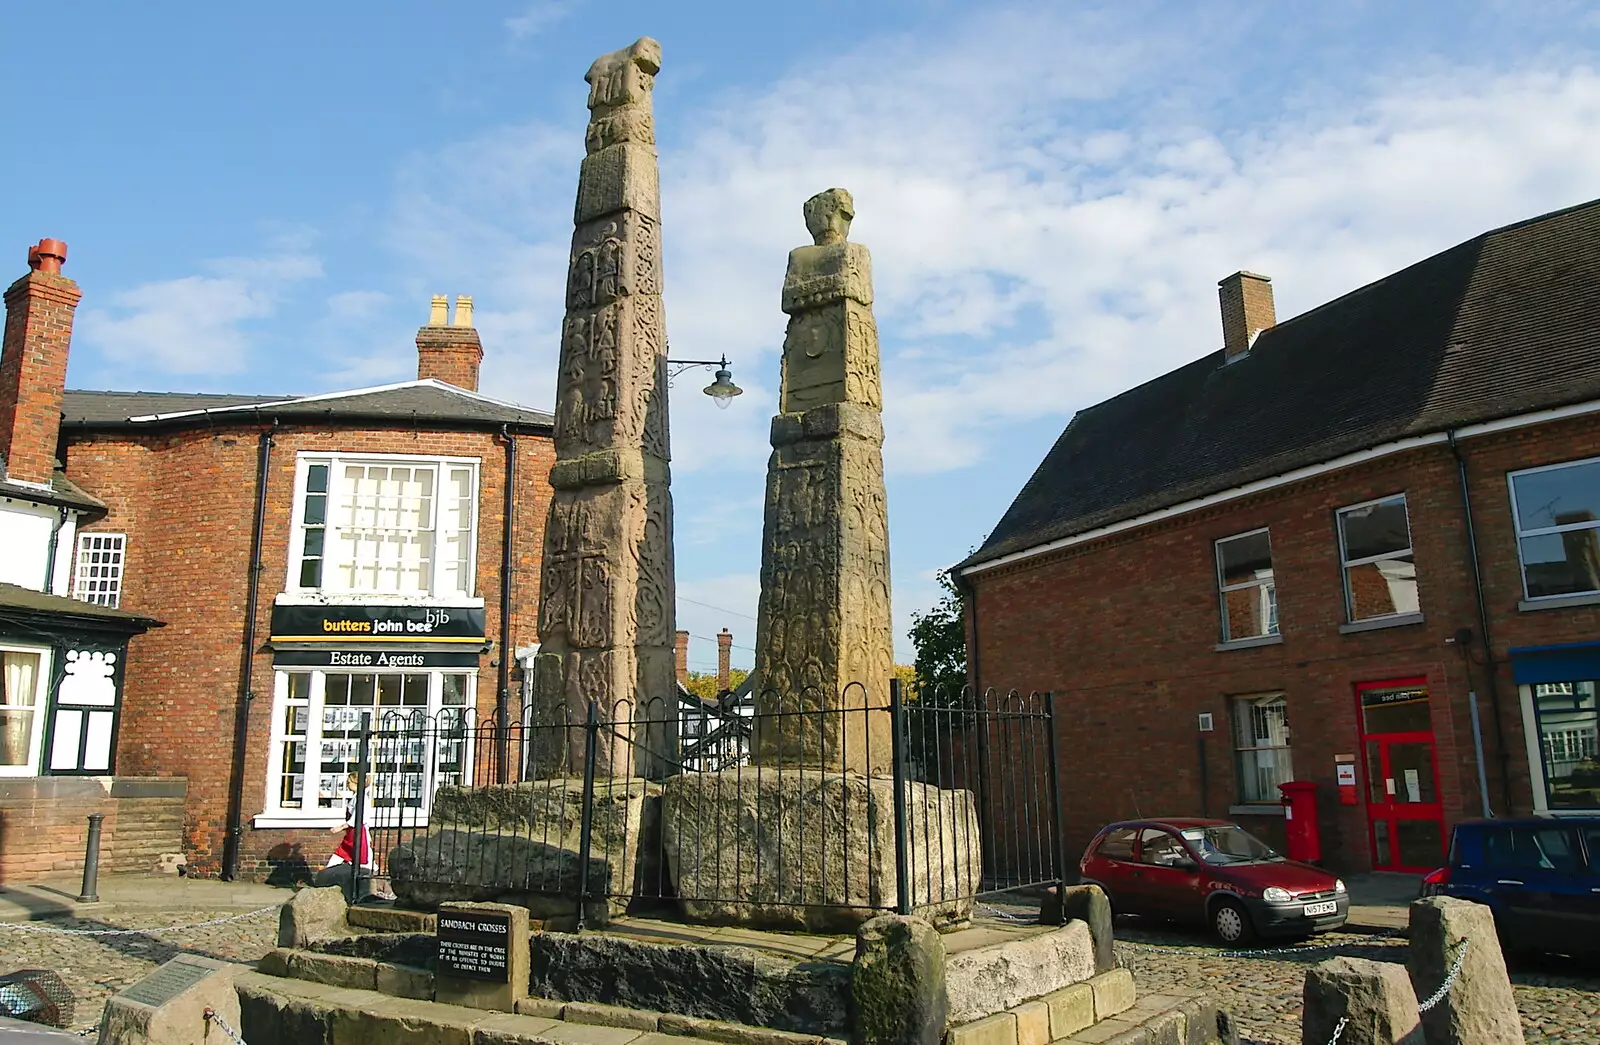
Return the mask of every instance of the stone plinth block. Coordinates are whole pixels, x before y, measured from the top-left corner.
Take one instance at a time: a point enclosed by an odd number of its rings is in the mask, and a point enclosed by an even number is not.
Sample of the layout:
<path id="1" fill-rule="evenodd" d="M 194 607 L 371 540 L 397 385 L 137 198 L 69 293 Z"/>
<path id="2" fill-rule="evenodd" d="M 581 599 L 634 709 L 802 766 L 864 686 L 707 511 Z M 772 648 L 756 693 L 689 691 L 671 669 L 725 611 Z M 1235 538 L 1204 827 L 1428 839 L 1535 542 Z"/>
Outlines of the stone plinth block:
<path id="1" fill-rule="evenodd" d="M 1072 984 L 1089 980 L 1096 975 L 1093 940 L 1087 923 L 1074 920 L 1056 930 L 952 954 L 946 972 L 950 1017 L 955 1023 L 963 1023 L 1043 997 Z"/>
<path id="2" fill-rule="evenodd" d="M 235 1029 L 240 1027 L 240 1003 L 235 987 L 235 977 L 250 970 L 245 967 L 198 955 L 180 954 L 107 1001 L 100 1026 L 99 1045 L 207 1045 L 224 1039 L 219 1028 L 209 1025 L 203 1014 L 209 1007 Z"/>
<path id="3" fill-rule="evenodd" d="M 1417 997 L 1427 998 L 1443 984 L 1463 945 L 1467 948 L 1459 974 L 1445 998 L 1422 1016 L 1429 1045 L 1519 1045 L 1524 1041 L 1519 1013 L 1495 929 L 1492 911 L 1487 906 L 1449 897 L 1428 897 L 1411 904 L 1409 923 L 1408 971 Z"/>
<path id="4" fill-rule="evenodd" d="M 529 937 L 529 912 L 524 906 L 509 904 L 465 903 L 441 905 L 438 916 L 439 952 L 434 979 L 434 1001 L 476 1008 L 514 1012 L 518 1001 L 528 996 L 530 964 Z M 475 962 L 480 971 L 465 971 Z"/>
<path id="5" fill-rule="evenodd" d="M 1404 969 L 1396 964 L 1344 957 L 1322 962 L 1307 971 L 1303 989 L 1302 1045 L 1328 1045 L 1341 1019 L 1347 1020 L 1339 1045 L 1425 1045 L 1416 998 Z"/>
<path id="6" fill-rule="evenodd" d="M 1103 973 L 1115 968 L 1113 919 L 1108 897 L 1097 884 L 1082 884 L 1062 887 L 1051 887 L 1047 890 L 1041 909 L 1040 921 L 1044 924 L 1060 925 L 1076 919 L 1087 923 L 1094 943 L 1096 973 Z"/>
<path id="7" fill-rule="evenodd" d="M 300 888 L 292 899 L 281 907 L 279 914 L 278 947 L 304 949 L 315 940 L 347 935 L 349 931 L 347 920 L 347 898 L 339 885 L 321 888 Z"/>
<path id="8" fill-rule="evenodd" d="M 950 1013 L 945 981 L 945 951 L 938 932 L 923 919 L 883 914 L 867 922 L 859 929 L 851 980 L 851 1045 L 939 1045 Z"/>
<path id="9" fill-rule="evenodd" d="M 869 918 L 898 906 L 892 780 L 821 771 L 779 770 L 762 767 L 675 776 L 663 784 L 663 832 L 669 868 L 687 918 L 701 922 L 823 932 L 852 932 Z M 906 785 L 912 912 L 942 929 L 968 920 L 981 869 L 977 807 L 970 793 L 915 783 Z"/>

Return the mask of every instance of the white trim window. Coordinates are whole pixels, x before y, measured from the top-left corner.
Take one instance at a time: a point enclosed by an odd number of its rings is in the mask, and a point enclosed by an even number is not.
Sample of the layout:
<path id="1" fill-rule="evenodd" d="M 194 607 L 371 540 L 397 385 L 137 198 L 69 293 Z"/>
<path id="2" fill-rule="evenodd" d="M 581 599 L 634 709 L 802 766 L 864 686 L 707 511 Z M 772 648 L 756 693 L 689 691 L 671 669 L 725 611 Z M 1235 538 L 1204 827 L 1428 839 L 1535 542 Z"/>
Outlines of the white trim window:
<path id="1" fill-rule="evenodd" d="M 1277 785 L 1294 780 L 1293 775 L 1286 701 L 1282 693 L 1238 697 L 1234 699 L 1236 746 L 1241 803 L 1277 803 L 1283 799 Z"/>
<path id="2" fill-rule="evenodd" d="M 398 457 L 393 455 L 343 456 L 302 453 L 298 465 L 287 590 L 434 597 L 470 596 L 473 592 L 474 540 L 477 518 L 478 463 L 475 459 Z"/>
<path id="3" fill-rule="evenodd" d="M 51 670 L 50 650 L 38 647 L 0 646 L 0 777 L 34 776 L 38 770 L 45 715 L 45 693 Z"/>
<path id="4" fill-rule="evenodd" d="M 1352 623 L 1361 621 L 1420 612 L 1417 576 L 1413 553 L 1406 496 L 1401 493 L 1340 509 L 1336 514 L 1345 594 L 1347 620 Z"/>
<path id="5" fill-rule="evenodd" d="M 1279 634 L 1278 611 L 1269 534 L 1266 527 L 1215 541 L 1215 553 L 1221 612 L 1221 631 L 1224 643 Z"/>
<path id="6" fill-rule="evenodd" d="M 119 607 L 126 548 L 126 534 L 95 531 L 79 534 L 75 574 L 74 597 L 81 601 L 114 608 Z"/>
<path id="7" fill-rule="evenodd" d="M 1524 684 L 1519 687 L 1529 760 L 1532 769 L 1535 813 L 1591 814 L 1600 809 L 1600 702 L 1596 702 L 1600 679 L 1565 682 Z"/>
<path id="8" fill-rule="evenodd" d="M 1530 600 L 1600 592 L 1600 458 L 1509 473 L 1508 477 L 1526 598 Z"/>
<path id="9" fill-rule="evenodd" d="M 472 710 L 476 697 L 476 672 L 457 670 L 362 672 L 281 668 L 276 671 L 273 724 L 265 806 L 256 826 L 330 825 L 343 821 L 348 777 L 358 770 L 362 720 L 367 717 L 378 734 L 371 743 L 368 767 L 373 827 L 425 822 L 433 793 L 439 786 L 460 784 L 470 767 Z"/>

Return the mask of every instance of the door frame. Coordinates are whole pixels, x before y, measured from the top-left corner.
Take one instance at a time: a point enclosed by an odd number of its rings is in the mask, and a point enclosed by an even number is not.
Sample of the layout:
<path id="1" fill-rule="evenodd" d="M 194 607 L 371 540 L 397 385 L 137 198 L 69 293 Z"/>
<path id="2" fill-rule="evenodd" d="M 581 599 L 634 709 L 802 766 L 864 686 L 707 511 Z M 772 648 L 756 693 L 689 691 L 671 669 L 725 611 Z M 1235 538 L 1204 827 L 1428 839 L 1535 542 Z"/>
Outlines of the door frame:
<path id="1" fill-rule="evenodd" d="M 1424 820 L 1438 822 L 1441 843 L 1438 857 L 1442 861 L 1447 845 L 1437 734 L 1433 725 L 1432 702 L 1436 694 L 1426 675 L 1356 682 L 1353 687 L 1360 758 L 1364 773 L 1363 805 L 1367 822 L 1369 852 L 1374 870 L 1408 873 L 1425 873 L 1437 868 L 1438 862 L 1423 867 L 1398 863 L 1399 845 L 1396 828 L 1401 820 Z M 1433 803 L 1374 803 L 1371 798 L 1375 768 L 1370 765 L 1369 743 L 1379 743 L 1380 774 L 1389 760 L 1389 745 L 1396 743 L 1413 743 L 1426 742 L 1429 747 L 1435 794 Z M 1369 734 L 1366 729 L 1362 696 L 1366 691 L 1422 687 L 1428 693 L 1430 726 L 1428 730 Z M 1379 857 L 1375 825 L 1381 818 L 1389 825 L 1389 852 Z M 1399 815 L 1398 809 L 1418 812 L 1422 815 Z"/>

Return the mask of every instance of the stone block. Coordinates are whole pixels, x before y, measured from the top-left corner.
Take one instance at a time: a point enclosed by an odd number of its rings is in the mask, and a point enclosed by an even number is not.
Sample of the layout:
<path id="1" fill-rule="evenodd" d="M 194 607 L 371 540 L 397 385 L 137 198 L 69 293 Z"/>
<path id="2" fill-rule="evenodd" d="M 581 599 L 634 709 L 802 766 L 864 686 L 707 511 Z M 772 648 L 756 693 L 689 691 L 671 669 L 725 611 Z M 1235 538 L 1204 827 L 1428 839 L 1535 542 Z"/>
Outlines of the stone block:
<path id="1" fill-rule="evenodd" d="M 693 921 L 823 933 L 851 932 L 879 911 L 897 908 L 892 780 L 846 773 L 760 768 L 676 775 L 663 785 L 663 832 L 668 862 L 687 916 Z M 977 813 L 971 794 L 914 783 L 906 785 L 913 913 L 940 928 L 967 922 L 981 867 Z"/>
<path id="2" fill-rule="evenodd" d="M 1150 1045 L 1187 1045 L 1187 1016 L 1181 1009 L 1166 1009 L 1143 1021 L 1149 1037 Z"/>
<path id="3" fill-rule="evenodd" d="M 375 989 L 381 993 L 396 997 L 420 1000 L 432 1000 L 434 995 L 434 974 L 426 969 L 380 961 L 376 967 Z"/>
<path id="4" fill-rule="evenodd" d="M 1094 946 L 1096 973 L 1103 973 L 1115 968 L 1113 919 L 1109 901 L 1101 887 L 1092 883 L 1053 888 L 1047 890 L 1041 909 L 1040 921 L 1046 924 L 1063 924 L 1074 919 L 1082 920 L 1088 924 Z"/>
<path id="5" fill-rule="evenodd" d="M 1014 1013 L 1000 1012 L 975 1021 L 951 1027 L 945 1038 L 946 1045 L 1017 1045 L 1017 1019 Z"/>
<path id="6" fill-rule="evenodd" d="M 528 1045 L 545 1040 L 545 1032 L 561 1026 L 556 1020 L 530 1016 L 510 1014 L 498 1014 L 484 1017 L 473 1026 L 472 1045 Z"/>
<path id="7" fill-rule="evenodd" d="M 368 994 L 356 1005 L 336 1005 L 331 1022 L 331 1045 L 472 1045 L 474 1026 L 484 1018 L 483 1012 L 427 1002 Z"/>
<path id="8" fill-rule="evenodd" d="M 585 157 L 581 164 L 574 220 L 577 225 L 627 208 L 652 219 L 659 219 L 659 184 L 655 150 L 647 144 L 629 142 L 616 144 Z"/>
<path id="9" fill-rule="evenodd" d="M 346 920 L 351 926 L 382 933 L 434 933 L 436 928 L 436 915 L 426 912 L 399 908 L 354 906 L 346 911 Z"/>
<path id="10" fill-rule="evenodd" d="M 1117 1016 L 1097 1023 L 1070 1039 L 1072 1045 L 1149 1045 L 1150 1038 L 1148 1028 L 1141 1024 Z"/>
<path id="11" fill-rule="evenodd" d="M 1096 1022 L 1113 1017 L 1132 1007 L 1136 1000 L 1136 991 L 1131 972 L 1124 967 L 1098 974 L 1088 980 L 1093 996 Z"/>
<path id="12" fill-rule="evenodd" d="M 565 1022 L 642 1030 L 657 1030 L 660 1014 L 649 1010 L 640 1010 L 589 1002 L 571 1002 L 566 1005 L 562 1018 Z"/>
<path id="13" fill-rule="evenodd" d="M 558 1000 L 540 997 L 528 997 L 517 1000 L 514 1007 L 517 1014 L 546 1018 L 554 1020 L 562 1020 L 567 1002 Z"/>
<path id="14" fill-rule="evenodd" d="M 1017 1022 L 1017 1037 L 1018 1045 L 1048 1045 L 1053 1039 L 1050 1029 L 1049 1006 L 1042 1001 L 1023 1003 L 1013 1009 Z"/>
<path id="15" fill-rule="evenodd" d="M 642 1032 L 630 1029 L 565 1023 L 560 1023 L 542 1033 L 540 1037 L 558 1045 L 633 1045 L 641 1037 Z"/>
<path id="16" fill-rule="evenodd" d="M 1074 984 L 1047 995 L 1043 1000 L 1048 1007 L 1052 1040 L 1069 1037 L 1092 1025 L 1095 1019 L 1093 990 L 1088 982 Z"/>
<path id="17" fill-rule="evenodd" d="M 235 980 L 240 1009 L 240 1022 L 234 1025 L 247 1042 L 267 1043 L 278 1042 L 300 1045 L 330 1045 L 333 1006 L 320 996 L 304 993 L 303 988 L 322 988 L 324 985 L 293 983 L 296 991 L 289 995 L 281 989 L 285 981 L 256 974 L 243 974 Z"/>
<path id="18" fill-rule="evenodd" d="M 1444 982 L 1462 947 L 1467 948 L 1458 977 L 1444 999 L 1421 1017 L 1429 1045 L 1520 1045 L 1524 1040 L 1519 1012 L 1495 929 L 1492 911 L 1487 906 L 1449 897 L 1427 897 L 1411 904 L 1407 969 L 1417 998 L 1429 998 Z"/>
<path id="19" fill-rule="evenodd" d="M 840 1045 L 836 1040 L 813 1034 L 804 1034 L 666 1013 L 659 1017 L 659 1032 L 680 1037 L 690 1037 L 705 1041 L 723 1042 L 727 1045 Z"/>
<path id="20" fill-rule="evenodd" d="M 1341 1019 L 1347 1020 L 1339 1045 L 1425 1045 L 1416 998 L 1404 969 L 1400 965 L 1345 957 L 1324 961 L 1307 971 L 1303 989 L 1302 1042 L 1306 1045 L 1323 1045 L 1331 1039 Z"/>
<path id="21" fill-rule="evenodd" d="M 346 920 L 347 902 L 343 890 L 335 885 L 324 888 L 304 888 L 297 890 L 292 899 L 280 908 L 278 940 L 278 947 L 297 949 L 305 948 L 314 940 L 349 934 L 349 926 Z"/>
<path id="22" fill-rule="evenodd" d="M 851 1045 L 937 1045 L 949 1018 L 945 952 L 937 930 L 920 918 L 884 914 L 864 924 L 859 932 L 851 979 Z"/>
<path id="23" fill-rule="evenodd" d="M 262 957 L 257 963 L 257 971 L 263 974 L 280 977 L 288 977 L 292 975 L 289 969 L 289 958 L 294 952 L 286 948 L 276 948 Z"/>
<path id="24" fill-rule="evenodd" d="M 1095 977 L 1093 947 L 1087 923 L 1075 920 L 1055 930 L 961 952 L 949 958 L 945 975 L 952 1021 L 962 1023 L 1042 997 L 1072 983 Z"/>
<path id="25" fill-rule="evenodd" d="M 434 999 L 439 1002 L 472 1008 L 516 1012 L 516 1002 L 528 996 L 530 964 L 528 909 L 519 905 L 486 903 L 454 903 L 440 906 L 439 921 L 441 933 L 452 920 L 471 921 L 476 915 L 502 916 L 509 921 L 504 943 L 506 962 L 505 978 L 476 978 L 452 974 L 442 954 L 436 966 L 434 980 Z"/>
<path id="26" fill-rule="evenodd" d="M 100 1025 L 99 1045 L 202 1045 L 216 1040 L 217 1030 L 209 1027 L 203 1013 L 211 1008 L 233 1027 L 240 1027 L 240 1004 L 234 978 L 247 971 L 246 967 L 197 955 L 179 954 L 106 1002 Z"/>
<path id="27" fill-rule="evenodd" d="M 375 989 L 378 963 L 373 959 L 295 950 L 289 954 L 287 964 L 289 976 L 300 980 L 369 991 Z"/>

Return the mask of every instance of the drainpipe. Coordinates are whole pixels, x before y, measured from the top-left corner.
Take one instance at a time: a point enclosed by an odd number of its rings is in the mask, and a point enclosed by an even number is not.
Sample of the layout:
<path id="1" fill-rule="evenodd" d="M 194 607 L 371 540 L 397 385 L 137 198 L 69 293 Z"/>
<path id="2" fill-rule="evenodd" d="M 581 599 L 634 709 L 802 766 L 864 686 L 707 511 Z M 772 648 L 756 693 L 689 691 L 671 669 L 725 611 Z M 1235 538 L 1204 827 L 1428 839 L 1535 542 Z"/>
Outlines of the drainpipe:
<path id="1" fill-rule="evenodd" d="M 498 683 L 495 718 L 497 737 L 501 749 L 498 764 L 499 782 L 503 784 L 508 780 L 510 675 L 510 663 L 514 653 L 511 635 L 511 613 L 514 566 L 515 510 L 515 490 L 517 478 L 517 442 L 507 426 L 502 426 L 502 436 L 505 440 L 505 488 L 504 495 L 500 602 L 500 620 L 501 630 Z"/>
<path id="2" fill-rule="evenodd" d="M 246 609 L 242 645 L 239 690 L 229 788 L 227 823 L 221 877 L 230 882 L 236 878 L 242 841 L 242 807 L 250 707 L 254 702 L 253 674 L 262 561 L 263 538 L 273 442 L 278 422 L 275 417 L 270 428 L 259 434 L 255 508 L 252 533 Z"/>
<path id="3" fill-rule="evenodd" d="M 1505 740 L 1498 680 L 1498 671 L 1483 584 L 1479 553 L 1477 545 L 1466 462 L 1457 442 L 1455 430 L 1447 432 L 1448 445 L 1456 464 L 1478 615 L 1485 659 L 1485 683 L 1488 693 L 1502 784 L 1502 806 L 1508 810 L 1512 808 L 1509 755 Z"/>
<path id="4" fill-rule="evenodd" d="M 55 594 L 54 587 L 54 575 L 57 558 L 60 532 L 68 518 L 69 510 L 65 507 L 58 507 L 57 517 L 53 524 L 50 539 L 47 550 L 47 557 L 44 582 L 42 591 L 47 594 Z"/>

